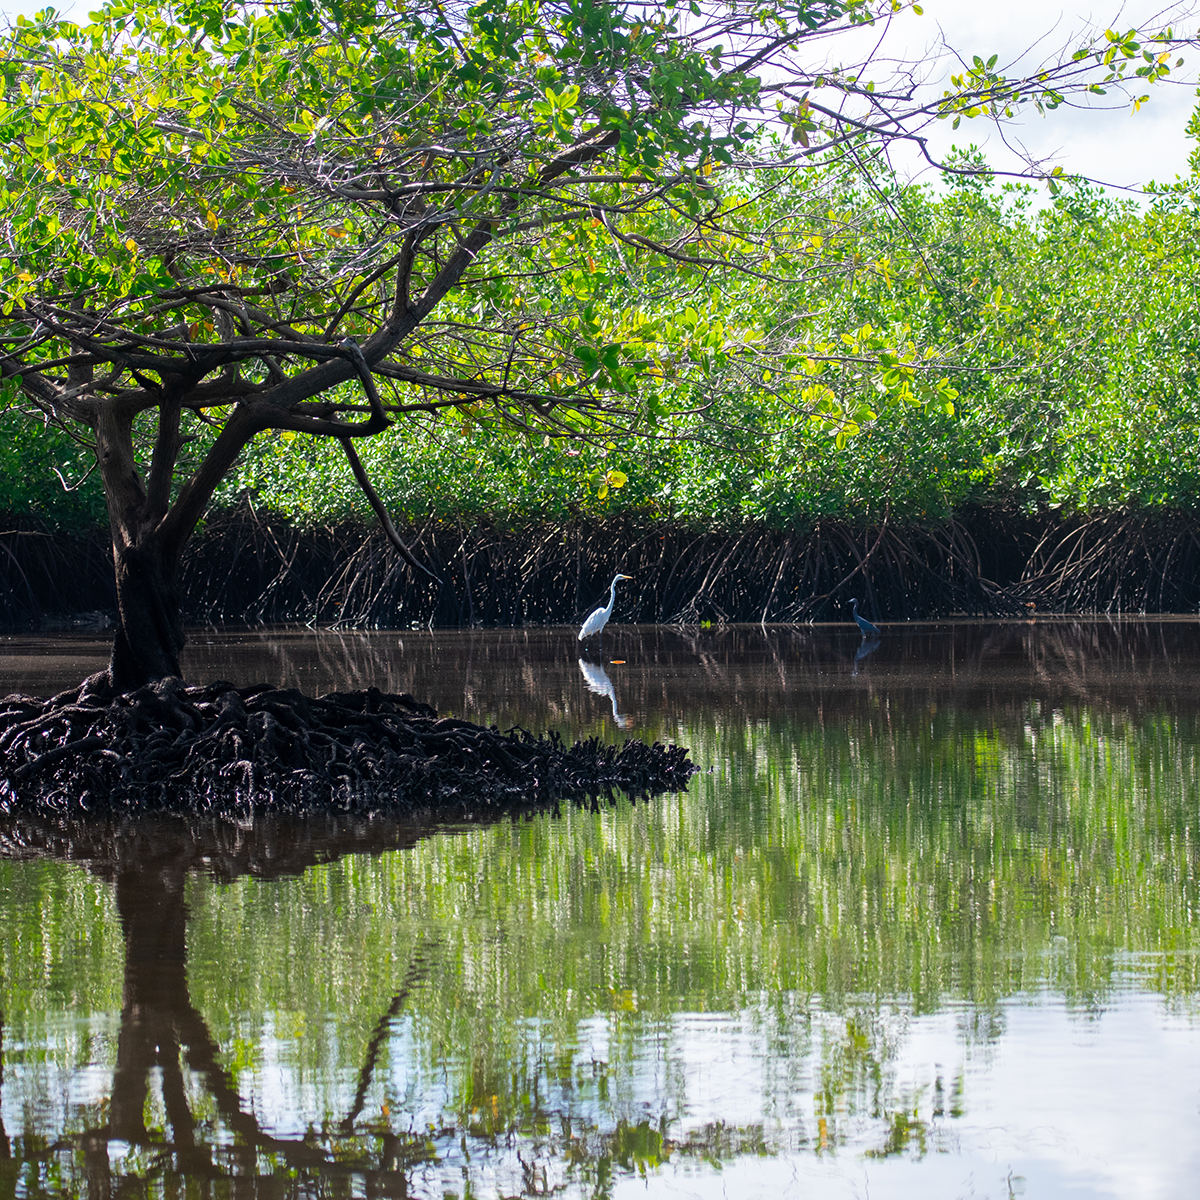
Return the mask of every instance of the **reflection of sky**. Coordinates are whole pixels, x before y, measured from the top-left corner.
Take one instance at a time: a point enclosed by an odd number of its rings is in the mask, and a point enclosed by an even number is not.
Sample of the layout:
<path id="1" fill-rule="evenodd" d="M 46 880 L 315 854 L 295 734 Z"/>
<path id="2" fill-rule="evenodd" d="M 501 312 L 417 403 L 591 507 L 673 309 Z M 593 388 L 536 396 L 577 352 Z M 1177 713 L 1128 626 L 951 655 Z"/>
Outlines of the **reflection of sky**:
<path id="1" fill-rule="evenodd" d="M 21 1015 L 11 1009 L 6 1013 L 0 1012 L 3 1023 L 3 1068 L 0 1089 L 0 1117 L 10 1139 L 26 1129 L 52 1137 L 64 1128 L 81 1109 L 98 1106 L 111 1092 L 119 1019 L 117 1013 L 67 1014 L 54 1012 L 25 1032 Z"/>
<path id="2" fill-rule="evenodd" d="M 1008 1196 L 1008 1178 L 1024 1178 L 1026 1194 L 1039 1196 L 1173 1198 L 1189 1193 L 1200 1170 L 1200 1031 L 1191 1019 L 1165 1014 L 1160 999 L 1129 992 L 1098 1017 L 1069 1013 L 1060 998 L 1049 996 L 1009 1000 L 1002 1007 L 1003 1035 L 987 1047 L 963 1045 L 958 1012 L 908 1018 L 890 1070 L 892 1095 L 880 1097 L 886 1105 L 909 1097 L 909 1115 L 927 1124 L 926 1156 L 869 1157 L 881 1148 L 887 1130 L 870 1114 L 828 1114 L 847 1140 L 834 1154 L 813 1153 L 819 1134 L 814 1095 L 772 1096 L 765 1085 L 774 1065 L 747 1017 L 681 1016 L 676 1049 L 683 1059 L 688 1105 L 683 1126 L 766 1123 L 767 1141 L 794 1147 L 775 1159 L 743 1158 L 718 1173 L 698 1173 L 694 1161 L 663 1169 L 648 1182 L 627 1180 L 631 1193 L 677 1197 L 739 1196 L 870 1197 Z M 963 1116 L 934 1118 L 934 1079 L 949 1082 L 963 1074 Z M 796 1121 L 784 1120 L 773 1136 L 767 1108 L 782 1101 L 796 1110 Z M 836 1029 L 842 1018 L 820 1013 L 817 1021 Z M 662 1064 L 646 1062 L 647 1083 L 660 1074 Z"/>
<path id="3" fill-rule="evenodd" d="M 1189 1193 L 1200 1170 L 1200 1030 L 1192 1019 L 1166 1014 L 1158 997 L 1127 992 L 1100 1016 L 1072 1014 L 1056 996 L 1014 998 L 1002 1006 L 1003 1035 L 987 1047 L 963 1045 L 958 1011 L 905 1018 L 903 1037 L 888 1071 L 893 1085 L 880 1099 L 887 1105 L 909 1098 L 908 1114 L 927 1125 L 926 1155 L 918 1160 L 915 1152 L 884 1160 L 870 1155 L 881 1148 L 887 1129 L 872 1114 L 828 1114 L 847 1141 L 834 1153 L 813 1153 L 819 1136 L 813 1093 L 789 1097 L 798 1122 L 785 1121 L 773 1138 L 767 1121 L 767 1143 L 807 1143 L 772 1160 L 744 1158 L 717 1173 L 698 1177 L 693 1162 L 665 1168 L 647 1184 L 629 1179 L 630 1193 L 679 1197 L 783 1195 L 811 1198 L 852 1196 L 891 1197 L 1008 1196 L 1008 1178 L 1023 1178 L 1026 1194 L 1039 1196 L 1173 1198 Z M 772 1098 L 762 1086 L 772 1067 L 760 1037 L 742 1017 L 680 1017 L 688 1103 L 685 1126 L 763 1123 Z M 934 1118 L 934 1080 L 940 1076 L 947 1084 L 963 1074 L 963 1116 Z M 842 1018 L 819 1013 L 816 1020 L 835 1029 Z"/>
<path id="4" fill-rule="evenodd" d="M 1190 1193 L 1200 1170 L 1200 1022 L 1128 979 L 1095 1011 L 1074 1009 L 1052 992 L 1012 997 L 984 1013 L 960 1001 L 932 1014 L 914 1014 L 906 1002 L 850 1004 L 837 1013 L 795 995 L 766 997 L 757 1005 L 735 1013 L 599 1014 L 577 1025 L 567 1079 L 543 1070 L 559 1053 L 546 1023 L 533 1018 L 511 1033 L 527 1078 L 537 1077 L 543 1111 L 572 1118 L 583 1136 L 667 1117 L 672 1159 L 645 1177 L 618 1175 L 617 1196 L 632 1188 L 649 1197 L 913 1197 L 1008 1197 L 1009 1177 L 1030 1196 L 1175 1198 Z M 116 1014 L 82 1022 L 54 1017 L 31 1039 L 9 1025 L 0 1112 L 10 1136 L 94 1124 L 95 1108 L 110 1089 Z M 338 1046 L 332 1016 L 326 1028 L 332 1063 L 317 1071 L 300 1067 L 304 1024 L 290 1013 L 242 1024 L 236 1042 L 258 1047 L 238 1076 L 243 1105 L 274 1135 L 295 1138 L 343 1119 L 353 1102 L 361 1047 Z M 410 1014 L 394 1020 L 360 1119 L 376 1127 L 385 1109 L 390 1127 L 401 1133 L 451 1127 L 460 1115 L 449 1109 L 467 1064 L 431 1048 Z M 546 1165 L 548 1181 L 573 1185 L 563 1157 L 518 1135 L 487 1146 L 472 1138 L 469 1169 L 481 1197 L 520 1189 L 522 1155 Z M 462 1186 L 461 1132 L 439 1138 L 440 1161 L 418 1168 L 410 1195 L 442 1196 L 442 1187 Z M 848 1021 L 871 1030 L 871 1053 L 843 1075 L 829 1112 L 818 1099 L 846 1044 Z M 689 1136 L 720 1125 L 743 1150 L 715 1170 L 685 1148 Z M 918 1131 L 898 1155 L 880 1158 L 897 1111 Z M 193 1076 L 189 1088 L 199 1112 L 203 1089 Z M 759 1136 L 768 1154 L 753 1152 Z"/>
<path id="5" fill-rule="evenodd" d="M 544 1107 L 605 1131 L 624 1121 L 671 1119 L 668 1134 L 677 1144 L 717 1123 L 734 1132 L 761 1131 L 769 1157 L 746 1153 L 716 1171 L 677 1149 L 668 1165 L 625 1183 L 646 1196 L 948 1197 L 962 1195 L 1006 1197 L 1010 1174 L 1032 1196 L 1173 1198 L 1186 1194 L 1200 1171 L 1200 1027 L 1194 1019 L 1166 1011 L 1159 996 L 1122 990 L 1098 1013 L 1071 1011 L 1060 997 L 1048 993 L 1009 999 L 993 1015 L 991 1037 L 963 1032 L 979 1026 L 969 1005 L 959 1004 L 932 1015 L 915 1015 L 904 1005 L 863 1005 L 856 1018 L 881 1030 L 890 1052 L 877 1077 L 869 1071 L 825 1114 L 818 1101 L 822 1075 L 845 1037 L 847 1015 L 779 996 L 739 1013 L 682 1013 L 669 1018 L 600 1014 L 576 1028 L 574 1081 L 566 1085 L 544 1077 Z M 408 1017 L 397 1021 L 363 1116 L 375 1116 L 387 1102 L 394 1129 L 417 1130 L 453 1120 L 447 1076 L 463 1064 L 431 1061 Z M 320 1101 L 349 1106 L 356 1080 L 344 1067 L 316 1085 L 296 1079 L 288 1054 L 268 1048 L 250 1087 L 257 1115 L 273 1132 L 295 1136 L 324 1116 Z M 924 1157 L 917 1137 L 896 1157 L 875 1157 L 888 1140 L 887 1116 L 898 1110 L 923 1127 Z M 804 1023 L 811 1052 L 805 1060 L 783 1060 L 771 1052 L 783 1024 Z M 520 1166 L 494 1148 L 482 1173 L 498 1188 Z M 548 1048 L 535 1020 L 522 1029 L 531 1071 Z M 461 1167 L 455 1148 L 447 1143 L 445 1165 L 452 1175 Z M 961 1087 L 959 1117 L 949 1114 L 956 1084 Z M 822 1115 L 832 1148 L 820 1149 Z M 591 1085 L 600 1073 L 609 1075 L 606 1091 Z"/>

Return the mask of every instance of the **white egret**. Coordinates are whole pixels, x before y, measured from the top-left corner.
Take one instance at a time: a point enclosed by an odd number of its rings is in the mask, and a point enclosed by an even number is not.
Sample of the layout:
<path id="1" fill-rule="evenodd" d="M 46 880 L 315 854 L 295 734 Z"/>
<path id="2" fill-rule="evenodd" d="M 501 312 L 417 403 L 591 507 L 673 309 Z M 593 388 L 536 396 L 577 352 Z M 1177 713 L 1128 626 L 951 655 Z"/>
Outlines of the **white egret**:
<path id="1" fill-rule="evenodd" d="M 881 636 L 881 631 L 873 624 L 858 614 L 858 602 L 856 598 L 852 598 L 851 602 L 853 617 L 858 626 L 861 631 L 864 638 Z"/>
<path id="2" fill-rule="evenodd" d="M 615 602 L 616 586 L 619 581 L 631 579 L 632 577 L 619 573 L 613 579 L 610 590 L 610 597 L 607 607 L 602 606 L 593 611 L 584 622 L 578 634 L 578 641 L 583 641 L 594 634 L 601 633 L 612 613 Z"/>

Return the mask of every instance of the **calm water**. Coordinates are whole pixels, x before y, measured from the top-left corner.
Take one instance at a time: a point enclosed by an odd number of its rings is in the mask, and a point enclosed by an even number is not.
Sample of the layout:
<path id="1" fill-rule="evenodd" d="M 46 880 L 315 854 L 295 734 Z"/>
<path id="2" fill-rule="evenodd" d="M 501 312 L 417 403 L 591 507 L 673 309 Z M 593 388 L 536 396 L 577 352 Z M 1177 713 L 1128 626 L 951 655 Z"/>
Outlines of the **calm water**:
<path id="1" fill-rule="evenodd" d="M 586 663 L 570 630 L 339 634 L 194 632 L 186 663 L 192 679 L 296 684 L 313 692 L 370 685 L 411 692 L 448 712 L 500 724 L 681 741 L 704 769 L 684 795 L 479 828 L 434 830 L 385 821 L 264 822 L 248 828 L 176 822 L 64 827 L 0 818 L 0 1195 L 514 1197 L 1181 1197 L 1195 1194 L 1200 1160 L 1200 622 L 1170 621 L 904 626 L 871 650 L 845 627 L 695 632 L 618 628 Z M 49 693 L 104 665 L 106 647 L 79 638 L 0 640 L 0 689 Z"/>

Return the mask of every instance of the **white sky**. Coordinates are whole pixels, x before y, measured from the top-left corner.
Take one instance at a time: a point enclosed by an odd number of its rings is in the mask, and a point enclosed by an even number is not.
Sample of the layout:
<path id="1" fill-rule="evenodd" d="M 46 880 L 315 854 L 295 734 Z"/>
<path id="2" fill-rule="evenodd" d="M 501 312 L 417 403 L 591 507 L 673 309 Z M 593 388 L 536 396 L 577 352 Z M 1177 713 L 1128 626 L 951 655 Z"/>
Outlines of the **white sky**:
<path id="1" fill-rule="evenodd" d="M 943 40 L 965 59 L 999 54 L 998 69 L 1009 63 L 1027 73 L 1066 46 L 1081 46 L 1087 28 L 1159 29 L 1170 23 L 1176 36 L 1195 36 L 1200 28 L 1200 14 L 1195 7 L 1163 9 L 1164 1 L 1103 4 L 1080 0 L 1065 6 L 1044 0 L 921 0 L 924 16 L 907 13 L 895 21 L 885 44 L 890 57 L 916 60 Z M 1135 187 L 1151 181 L 1168 182 L 1188 172 L 1188 156 L 1194 144 L 1185 137 L 1186 123 L 1196 103 L 1196 82 L 1200 77 L 1200 49 L 1184 55 L 1184 66 L 1173 73 L 1174 82 L 1163 82 L 1140 90 L 1152 96 L 1136 115 L 1120 96 L 1096 97 L 1097 108 L 1084 112 L 1061 108 L 1043 118 L 1032 113 L 1008 133 L 1039 160 L 1049 158 L 1068 172 L 1081 174 L 1118 187 Z M 1005 148 L 994 128 L 979 120 L 962 122 L 957 132 L 941 121 L 930 141 L 935 150 L 974 143 L 982 147 L 989 162 L 998 168 L 1019 166 L 1019 159 Z M 931 83 L 960 68 L 951 58 L 941 67 L 931 67 Z M 1117 108 L 1098 107 L 1119 100 Z"/>
<path id="2" fill-rule="evenodd" d="M 1052 0 L 922 0 L 924 16 L 903 13 L 888 32 L 884 52 L 891 58 L 920 61 L 943 40 L 964 56 L 1000 54 L 1000 65 L 1017 60 L 1027 71 L 1066 45 L 1079 45 L 1081 32 L 1089 27 L 1147 27 L 1173 23 L 1177 35 L 1195 35 L 1200 28 L 1200 11 L 1189 4 L 1191 16 L 1171 21 L 1163 0 L 1132 0 L 1125 4 L 1074 0 L 1065 6 Z M 1150 102 L 1135 115 L 1123 101 L 1117 110 L 1081 112 L 1059 110 L 1043 119 L 1031 113 L 1011 134 L 1039 159 L 1050 159 L 1071 173 L 1078 173 L 1117 187 L 1133 188 L 1150 181 L 1169 182 L 1186 171 L 1191 145 L 1183 131 L 1196 101 L 1195 83 L 1200 77 L 1200 50 L 1186 55 L 1177 82 L 1154 85 Z M 945 150 L 951 143 L 980 145 L 993 167 L 1019 167 L 1019 161 L 1005 150 L 994 129 L 981 122 L 963 122 L 957 134 L 941 122 L 930 141 L 935 150 Z M 11 18 L 21 12 L 28 14 L 45 7 L 47 0 L 0 0 L 0 12 Z M 79 21 L 92 5 L 86 0 L 75 4 L 66 0 L 57 7 Z M 941 64 L 929 62 L 930 83 L 935 84 L 951 70 L 950 59 Z M 920 164 L 914 159 L 896 161 L 905 173 L 919 174 Z M 864 47 L 877 39 L 877 32 L 864 34 Z M 855 53 L 847 47 L 847 60 Z"/>

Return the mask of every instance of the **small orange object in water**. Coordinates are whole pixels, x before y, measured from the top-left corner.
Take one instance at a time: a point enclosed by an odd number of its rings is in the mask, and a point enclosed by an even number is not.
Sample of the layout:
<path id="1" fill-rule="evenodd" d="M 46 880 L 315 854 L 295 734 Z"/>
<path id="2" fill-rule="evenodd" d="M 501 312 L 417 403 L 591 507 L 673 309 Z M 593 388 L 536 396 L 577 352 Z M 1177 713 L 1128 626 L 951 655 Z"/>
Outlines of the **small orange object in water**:
<path id="1" fill-rule="evenodd" d="M 625 665 L 626 660 L 610 660 L 610 665 Z"/>

